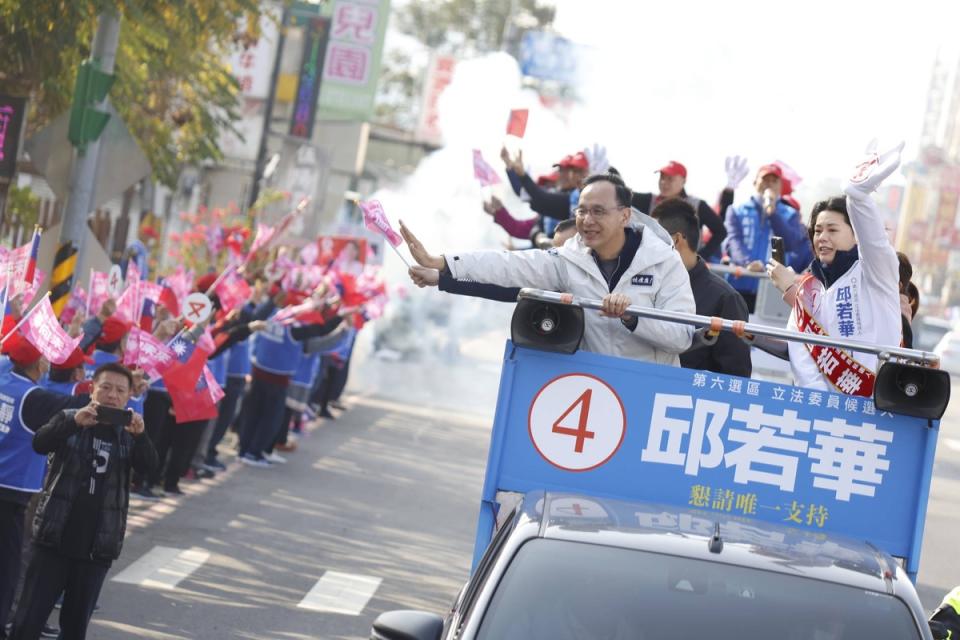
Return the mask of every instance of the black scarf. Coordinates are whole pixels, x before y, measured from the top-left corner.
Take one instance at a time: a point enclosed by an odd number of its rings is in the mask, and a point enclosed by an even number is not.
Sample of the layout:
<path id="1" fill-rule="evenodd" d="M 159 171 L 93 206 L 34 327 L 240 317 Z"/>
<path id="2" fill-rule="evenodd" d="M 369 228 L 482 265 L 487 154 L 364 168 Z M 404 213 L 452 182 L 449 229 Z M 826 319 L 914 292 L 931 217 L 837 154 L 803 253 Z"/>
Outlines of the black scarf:
<path id="1" fill-rule="evenodd" d="M 811 265 L 811 272 L 824 286 L 826 290 L 841 277 L 856 263 L 859 258 L 858 251 L 856 244 L 852 249 L 844 251 L 836 251 L 832 264 L 826 265 L 819 260 L 814 260 Z"/>

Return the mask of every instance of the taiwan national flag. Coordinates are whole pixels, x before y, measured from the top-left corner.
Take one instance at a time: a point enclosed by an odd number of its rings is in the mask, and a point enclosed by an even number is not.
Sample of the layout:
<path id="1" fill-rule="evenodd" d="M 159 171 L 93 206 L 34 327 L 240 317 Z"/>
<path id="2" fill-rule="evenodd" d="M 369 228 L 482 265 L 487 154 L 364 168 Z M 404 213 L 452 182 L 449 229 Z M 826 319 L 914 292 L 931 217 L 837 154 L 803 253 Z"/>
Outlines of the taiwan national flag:
<path id="1" fill-rule="evenodd" d="M 204 373 L 207 357 L 206 353 L 184 338 L 178 336 L 169 345 L 180 360 L 180 364 L 175 364 L 164 372 L 162 376 L 173 405 L 176 424 L 211 419 L 217 416 L 218 411 Z"/>

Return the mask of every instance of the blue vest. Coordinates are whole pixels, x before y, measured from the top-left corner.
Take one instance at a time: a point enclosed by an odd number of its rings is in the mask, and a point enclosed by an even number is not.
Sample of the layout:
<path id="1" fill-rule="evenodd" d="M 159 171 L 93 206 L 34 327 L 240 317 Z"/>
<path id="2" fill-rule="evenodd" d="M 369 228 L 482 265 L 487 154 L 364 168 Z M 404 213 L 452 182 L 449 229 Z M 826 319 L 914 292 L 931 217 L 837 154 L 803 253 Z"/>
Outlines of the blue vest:
<path id="1" fill-rule="evenodd" d="M 320 353 L 315 353 L 311 354 L 305 354 L 302 356 L 298 367 L 290 382 L 293 385 L 304 387 L 312 387 L 314 381 L 319 370 L 320 358 Z"/>
<path id="2" fill-rule="evenodd" d="M 46 466 L 46 456 L 38 454 L 32 449 L 33 431 L 23 424 L 21 415 L 23 399 L 34 389 L 38 387 L 32 381 L 11 371 L 0 376 L 0 487 L 26 492 L 35 493 L 41 489 Z"/>
<path id="3" fill-rule="evenodd" d="M 218 384 L 222 387 L 226 384 L 227 360 L 227 354 L 222 353 L 216 358 L 208 361 L 208 366 Z"/>
<path id="4" fill-rule="evenodd" d="M 43 388 L 53 392 L 73 397 L 75 388 L 79 383 L 71 381 L 61 382 L 54 382 L 47 379 L 41 384 Z"/>
<path id="5" fill-rule="evenodd" d="M 13 365 L 9 358 L 5 354 L 0 357 L 0 375 L 6 374 L 12 371 Z"/>
<path id="6" fill-rule="evenodd" d="M 227 377 L 244 377 L 250 373 L 251 361 L 251 347 L 252 339 L 247 339 L 234 345 L 229 350 L 227 354 Z"/>
<path id="7" fill-rule="evenodd" d="M 291 376 L 296 372 L 302 353 L 302 345 L 290 336 L 290 327 L 269 319 L 266 329 L 256 334 L 253 349 L 252 361 L 260 369 L 278 375 Z"/>

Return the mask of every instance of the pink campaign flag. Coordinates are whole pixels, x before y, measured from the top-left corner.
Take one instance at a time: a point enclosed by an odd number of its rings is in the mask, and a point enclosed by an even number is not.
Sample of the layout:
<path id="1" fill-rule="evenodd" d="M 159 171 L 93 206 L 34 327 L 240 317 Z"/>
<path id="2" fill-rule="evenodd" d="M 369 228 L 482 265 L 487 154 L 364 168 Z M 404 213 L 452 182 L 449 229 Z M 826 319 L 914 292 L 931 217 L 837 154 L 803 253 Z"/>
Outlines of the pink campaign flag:
<path id="1" fill-rule="evenodd" d="M 496 171 L 484 159 L 480 150 L 474 148 L 473 153 L 473 162 L 475 178 L 480 182 L 481 186 L 487 186 L 499 184 L 501 181 Z"/>
<path id="2" fill-rule="evenodd" d="M 49 361 L 54 364 L 59 364 L 65 361 L 73 352 L 81 341 L 81 337 L 72 338 L 63 330 L 53 310 L 48 296 L 44 296 L 35 309 L 31 311 L 28 319 L 22 326 L 22 332 L 25 338 Z"/>
<path id="3" fill-rule="evenodd" d="M 27 274 L 35 269 L 36 259 L 36 248 L 39 244 L 39 236 L 35 233 L 32 241 L 22 246 L 7 252 L 0 267 L 0 278 L 6 287 L 8 275 L 11 286 L 7 296 L 12 298 L 30 289 L 31 282 L 27 282 Z"/>
<path id="4" fill-rule="evenodd" d="M 383 208 L 380 202 L 376 200 L 360 201 L 357 203 L 362 211 L 365 224 L 367 228 L 373 231 L 381 233 L 393 247 L 398 247 L 402 242 L 402 238 L 391 226 Z"/>
<path id="5" fill-rule="evenodd" d="M 205 365 L 203 371 L 203 376 L 206 383 L 207 389 L 211 399 L 215 403 L 219 402 L 225 395 L 225 393 L 217 382 L 215 377 L 209 367 Z"/>
<path id="6" fill-rule="evenodd" d="M 33 282 L 23 290 L 23 297 L 22 306 L 25 307 L 30 304 L 47 274 L 43 270 L 36 268 L 34 272 Z"/>
<path id="7" fill-rule="evenodd" d="M 216 345 L 209 325 L 199 337 L 196 344 L 197 348 L 201 349 L 209 355 L 216 351 Z"/>
<path id="8" fill-rule="evenodd" d="M 258 223 L 256 233 L 252 244 L 247 257 L 253 256 L 258 251 L 269 243 L 275 234 L 275 228 L 266 225 Z"/>
<path id="9" fill-rule="evenodd" d="M 130 322 L 138 323 L 139 317 L 139 313 L 141 308 L 140 287 L 140 276 L 138 267 L 131 261 L 128 267 L 126 282 L 126 288 L 117 301 L 116 315 L 121 319 Z"/>
<path id="10" fill-rule="evenodd" d="M 243 305 L 251 296 L 251 288 L 244 278 L 232 270 L 220 282 L 214 290 L 220 301 L 221 307 L 224 311 L 228 312 Z"/>
<path id="11" fill-rule="evenodd" d="M 177 271 L 173 274 L 164 278 L 164 284 L 173 291 L 175 296 L 178 301 L 182 301 L 192 290 L 193 278 L 187 273 L 183 271 L 182 267 L 178 267 Z"/>
<path id="12" fill-rule="evenodd" d="M 140 368 L 152 379 L 158 379 L 169 367 L 178 362 L 176 355 L 172 349 L 148 332 L 142 330 L 136 326 L 132 326 L 124 356 L 124 364 Z"/>
<path id="13" fill-rule="evenodd" d="M 141 301 L 149 300 L 158 305 L 163 288 L 159 283 L 148 281 L 140 281 L 140 297 Z"/>
<path id="14" fill-rule="evenodd" d="M 88 311 L 88 315 L 96 315 L 103 303 L 109 298 L 108 274 L 103 272 L 91 271 L 89 301 L 86 307 Z"/>
<path id="15" fill-rule="evenodd" d="M 62 311 L 60 317 L 61 322 L 65 324 L 69 324 L 77 313 L 86 307 L 87 294 L 81 285 L 74 286 L 74 288 L 66 305 Z"/>

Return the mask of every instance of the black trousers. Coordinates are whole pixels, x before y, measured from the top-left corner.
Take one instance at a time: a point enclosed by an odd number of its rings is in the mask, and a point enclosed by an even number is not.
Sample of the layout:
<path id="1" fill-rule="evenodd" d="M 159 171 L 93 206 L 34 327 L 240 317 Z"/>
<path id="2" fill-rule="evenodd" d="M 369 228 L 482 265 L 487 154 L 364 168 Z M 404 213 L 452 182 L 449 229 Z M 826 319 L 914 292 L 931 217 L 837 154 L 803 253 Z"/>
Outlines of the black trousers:
<path id="1" fill-rule="evenodd" d="M 60 640 L 84 640 L 90 619 L 110 565 L 68 558 L 53 550 L 33 545 L 31 557 L 26 573 L 23 589 L 15 615 L 9 640 L 37 640 L 61 592 L 64 596 L 59 618 L 61 631 Z"/>
<path id="2" fill-rule="evenodd" d="M 211 463 L 217 459 L 217 446 L 225 435 L 228 428 L 236 419 L 240 402 L 243 397 L 246 383 L 244 377 L 227 377 L 225 389 L 225 395 L 220 404 L 218 416 L 214 428 L 207 445 L 205 459 L 206 463 Z"/>
<path id="3" fill-rule="evenodd" d="M 26 506 L 12 501 L 0 500 L 0 638 L 5 638 L 5 630 L 20 574 L 24 527 Z"/>
<path id="4" fill-rule="evenodd" d="M 172 489 L 178 486 L 179 480 L 188 469 L 193 455 L 197 449 L 205 427 L 208 421 L 204 420 L 177 424 L 172 416 L 170 416 L 159 441 L 155 443 L 159 462 L 149 484 L 154 485 L 158 484 L 162 477 L 164 490 Z"/>

